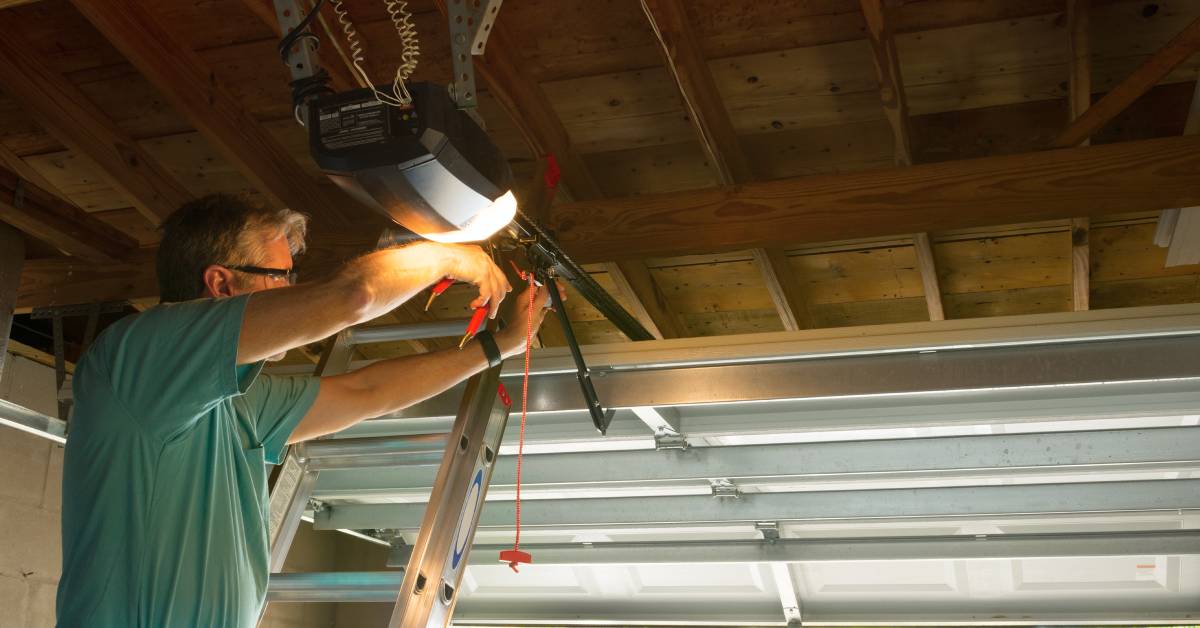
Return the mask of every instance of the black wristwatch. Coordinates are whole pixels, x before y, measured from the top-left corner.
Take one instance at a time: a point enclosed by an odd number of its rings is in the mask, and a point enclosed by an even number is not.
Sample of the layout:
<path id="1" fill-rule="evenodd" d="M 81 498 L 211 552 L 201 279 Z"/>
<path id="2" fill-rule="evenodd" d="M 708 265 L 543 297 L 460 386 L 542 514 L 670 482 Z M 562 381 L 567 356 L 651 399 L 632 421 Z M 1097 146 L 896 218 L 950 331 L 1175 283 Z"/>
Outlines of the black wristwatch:
<path id="1" fill-rule="evenodd" d="M 489 368 L 495 367 L 499 365 L 503 362 L 503 356 L 496 342 L 492 333 L 488 330 L 484 330 L 477 333 L 474 338 L 479 342 L 488 361 Z"/>

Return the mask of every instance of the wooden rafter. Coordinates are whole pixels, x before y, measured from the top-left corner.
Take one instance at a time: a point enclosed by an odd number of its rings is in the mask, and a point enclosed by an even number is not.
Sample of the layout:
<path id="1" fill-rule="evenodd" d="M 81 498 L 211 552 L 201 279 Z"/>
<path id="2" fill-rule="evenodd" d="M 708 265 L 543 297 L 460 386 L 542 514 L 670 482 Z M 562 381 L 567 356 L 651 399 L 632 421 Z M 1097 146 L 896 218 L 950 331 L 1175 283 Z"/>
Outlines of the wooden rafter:
<path id="1" fill-rule="evenodd" d="M 894 22 L 890 8 L 881 0 L 860 0 L 861 9 L 867 29 L 868 39 L 871 46 L 873 63 L 878 84 L 881 104 L 893 135 L 894 163 L 898 166 L 908 166 L 913 164 L 913 154 L 907 100 L 894 34 Z M 940 287 L 930 236 L 927 232 L 920 232 L 913 235 L 913 241 L 926 302 L 926 307 L 930 320 L 944 320 L 945 316 Z"/>
<path id="2" fill-rule="evenodd" d="M 1188 60 L 1200 47 L 1200 18 L 1197 18 L 1135 71 L 1077 118 L 1056 138 L 1051 147 L 1057 148 L 1077 146 L 1095 133 L 1158 83 L 1180 64 Z"/>
<path id="3" fill-rule="evenodd" d="M 1090 0 L 1067 0 L 1067 15 L 1070 53 L 1068 102 L 1071 122 L 1075 122 L 1088 111 L 1091 105 L 1091 61 L 1089 25 L 1090 21 Z M 1090 308 L 1090 220 L 1086 217 L 1078 217 L 1071 220 L 1071 254 L 1072 306 L 1075 311 L 1084 311 Z M 1084 138 L 1081 145 L 1090 144 L 1090 139 Z"/>
<path id="4" fill-rule="evenodd" d="M 1195 173 L 1200 171 L 1200 135 L 1149 140 L 832 175 L 819 175 L 721 188 L 567 204 L 557 207 L 551 223 L 561 244 L 581 263 L 703 253 L 951 229 L 1026 222 L 1200 205 L 1200 186 L 1195 185 Z"/>
<path id="5" fill-rule="evenodd" d="M 907 101 L 889 12 L 883 0 L 860 0 L 861 9 L 866 23 L 868 39 L 872 49 L 872 58 L 879 87 L 880 99 L 894 139 L 894 160 L 897 165 L 912 165 L 912 154 Z"/>
<path id="6" fill-rule="evenodd" d="M 722 101 L 697 38 L 693 32 L 682 0 L 641 0 L 641 5 L 657 38 L 668 68 L 678 87 L 681 98 L 703 149 L 718 173 L 720 182 L 727 185 L 749 181 L 752 177 L 750 166 L 744 155 L 728 113 Z"/>
<path id="7" fill-rule="evenodd" d="M 347 205 L 348 201 L 336 200 L 325 192 L 274 137 L 243 107 L 239 101 L 217 78 L 215 71 L 185 43 L 161 25 L 143 4 L 134 0 L 72 0 L 75 7 L 202 133 L 248 178 L 275 203 L 312 214 L 317 220 L 345 222 L 340 208 Z"/>
<path id="8" fill-rule="evenodd" d="M 773 303 L 782 320 L 785 331 L 791 331 L 813 328 L 815 323 L 804 294 L 799 287 L 799 282 L 785 253 L 780 249 L 767 249 L 757 248 L 750 251 L 762 272 L 767 288 Z"/>
<path id="9" fill-rule="evenodd" d="M 657 38 L 667 68 L 674 80 L 698 141 L 716 172 L 718 183 L 725 185 L 741 184 L 753 180 L 753 174 L 694 31 L 681 0 L 641 0 L 641 5 Z M 782 250 L 753 249 L 752 253 L 785 329 L 798 329 L 811 326 L 812 321 L 791 269 Z M 608 266 L 619 268 L 627 263 L 615 263 Z M 649 295 L 649 299 L 656 299 L 658 295 Z"/>
<path id="10" fill-rule="evenodd" d="M 79 89 L 49 68 L 49 63 L 34 54 L 30 45 L 20 38 L 21 24 L 11 15 L 0 11 L 0 29 L 6 33 L 0 40 L 0 85 L 23 105 L 24 109 L 57 138 L 74 151 L 92 159 L 114 186 L 126 195 L 134 207 L 153 224 L 157 224 L 172 211 L 192 197 L 185 188 L 165 169 L 86 97 Z"/>
<path id="11" fill-rule="evenodd" d="M 913 240 L 918 264 L 918 268 L 922 281 L 930 321 L 945 320 L 945 313 L 941 296 L 940 285 L 936 262 L 930 237 L 927 232 L 921 232 L 914 235 Z"/>
<path id="12" fill-rule="evenodd" d="M 96 262 L 113 262 L 127 258 L 138 246 L 132 238 L 7 169 L 0 166 L 0 220 L 73 256 Z"/>
<path id="13" fill-rule="evenodd" d="M 619 291 L 631 305 L 632 313 L 656 339 L 664 339 L 684 337 L 683 327 L 671 310 L 665 296 L 657 286 L 648 267 L 643 262 L 620 262 L 605 264 L 605 268 Z"/>

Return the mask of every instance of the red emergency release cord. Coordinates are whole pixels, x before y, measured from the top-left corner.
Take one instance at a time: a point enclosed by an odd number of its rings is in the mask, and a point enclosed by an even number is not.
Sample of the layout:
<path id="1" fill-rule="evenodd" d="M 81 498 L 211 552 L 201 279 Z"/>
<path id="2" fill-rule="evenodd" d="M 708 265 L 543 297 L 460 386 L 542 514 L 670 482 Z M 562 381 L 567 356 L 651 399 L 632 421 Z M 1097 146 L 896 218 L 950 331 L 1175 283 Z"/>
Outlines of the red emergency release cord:
<path id="1" fill-rule="evenodd" d="M 533 560 L 530 554 L 519 550 L 521 511 L 521 481 L 522 463 L 528 403 L 528 391 L 533 329 L 533 320 L 536 309 L 536 288 L 533 272 L 518 271 L 522 279 L 527 281 L 529 298 L 528 307 L 525 358 L 523 378 L 521 419 L 516 467 L 515 530 L 514 549 L 502 551 L 500 555 L 501 562 L 506 562 L 514 572 L 518 572 L 517 564 L 522 563 L 530 564 Z"/>
<path id="2" fill-rule="evenodd" d="M 527 282 L 529 295 L 522 400 L 522 409 L 516 468 L 515 529 L 514 549 L 500 551 L 500 560 L 507 563 L 514 572 L 519 572 L 517 567 L 519 563 L 532 564 L 532 558 L 529 553 L 520 551 L 521 477 L 523 451 L 528 403 L 528 390 L 533 331 L 533 320 L 536 310 L 536 283 L 533 272 L 522 271 L 513 264 L 521 279 Z M 549 153 L 546 157 L 546 167 L 544 175 L 544 182 L 549 194 L 549 199 L 552 199 L 561 175 L 561 170 L 554 155 Z"/>

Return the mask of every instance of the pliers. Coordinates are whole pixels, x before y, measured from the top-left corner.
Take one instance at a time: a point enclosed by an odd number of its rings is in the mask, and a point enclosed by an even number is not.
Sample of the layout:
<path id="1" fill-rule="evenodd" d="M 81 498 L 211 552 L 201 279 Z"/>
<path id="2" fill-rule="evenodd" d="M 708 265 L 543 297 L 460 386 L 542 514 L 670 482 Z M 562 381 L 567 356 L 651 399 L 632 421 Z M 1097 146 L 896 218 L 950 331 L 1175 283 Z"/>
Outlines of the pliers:
<path id="1" fill-rule="evenodd" d="M 466 331 L 459 344 L 459 348 L 462 349 L 467 341 L 471 339 L 485 322 L 490 308 L 486 304 L 476 308 L 470 320 Z M 443 293 L 451 286 L 455 283 L 454 279 L 447 277 L 435 284 L 431 290 L 431 294 L 425 306 L 426 312 L 430 308 L 435 298 Z"/>

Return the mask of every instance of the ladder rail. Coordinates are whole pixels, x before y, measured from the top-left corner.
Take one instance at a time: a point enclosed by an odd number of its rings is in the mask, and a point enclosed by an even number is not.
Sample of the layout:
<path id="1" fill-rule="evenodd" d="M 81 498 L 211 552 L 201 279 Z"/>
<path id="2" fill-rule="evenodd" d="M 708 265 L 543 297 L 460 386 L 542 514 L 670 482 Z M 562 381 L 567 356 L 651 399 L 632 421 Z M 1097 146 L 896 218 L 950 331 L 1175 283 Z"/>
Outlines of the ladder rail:
<path id="1" fill-rule="evenodd" d="M 470 379 L 443 456 L 417 539 L 407 566 L 390 623 L 390 628 L 441 627 L 449 625 L 466 568 L 479 517 L 507 423 L 510 403 L 500 384 L 501 366 L 496 366 Z"/>

